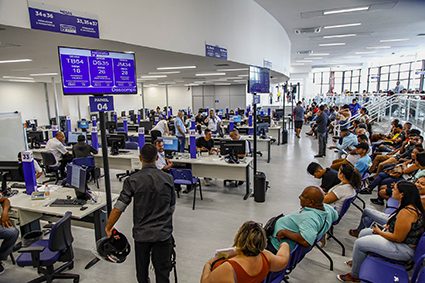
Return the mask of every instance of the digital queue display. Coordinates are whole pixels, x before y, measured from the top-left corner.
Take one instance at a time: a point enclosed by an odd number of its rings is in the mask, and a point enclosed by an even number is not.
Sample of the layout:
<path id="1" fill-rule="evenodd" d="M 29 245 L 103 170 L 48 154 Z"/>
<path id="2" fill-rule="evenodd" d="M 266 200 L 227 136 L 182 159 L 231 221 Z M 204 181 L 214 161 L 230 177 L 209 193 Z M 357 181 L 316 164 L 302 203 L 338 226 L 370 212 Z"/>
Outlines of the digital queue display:
<path id="1" fill-rule="evenodd" d="M 58 47 L 60 67 L 61 68 L 62 84 L 64 95 L 101 94 L 137 94 L 137 86 L 135 54 L 111 51 L 97 50 L 63 47 Z"/>
<path id="2" fill-rule="evenodd" d="M 270 70 L 266 68 L 258 67 L 254 66 L 250 66 L 249 71 L 249 76 L 248 87 L 249 93 L 270 93 Z"/>

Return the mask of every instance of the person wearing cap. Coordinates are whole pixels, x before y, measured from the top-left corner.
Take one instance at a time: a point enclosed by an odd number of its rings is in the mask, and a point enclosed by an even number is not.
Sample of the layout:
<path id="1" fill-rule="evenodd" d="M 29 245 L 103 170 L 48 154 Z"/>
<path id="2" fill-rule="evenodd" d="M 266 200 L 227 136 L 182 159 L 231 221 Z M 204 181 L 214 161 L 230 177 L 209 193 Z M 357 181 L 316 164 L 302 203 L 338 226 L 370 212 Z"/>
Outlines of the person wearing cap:
<path id="1" fill-rule="evenodd" d="M 341 137 L 339 142 L 334 146 L 328 147 L 331 149 L 337 149 L 339 154 L 340 155 L 341 155 L 350 151 L 354 149 L 354 146 L 358 144 L 357 136 L 350 132 L 348 128 L 342 128 L 341 130 L 340 137 Z"/>
<path id="2" fill-rule="evenodd" d="M 79 135 L 77 138 L 77 143 L 72 147 L 72 151 L 74 158 L 80 158 L 92 156 L 92 154 L 97 154 L 98 152 L 98 150 L 94 148 L 90 145 L 86 143 L 86 139 L 84 135 Z"/>
<path id="3" fill-rule="evenodd" d="M 360 157 L 354 165 L 354 166 L 359 172 L 362 177 L 368 170 L 372 162 L 371 158 L 368 154 L 369 149 L 369 145 L 366 143 L 361 143 L 355 146 L 357 155 Z"/>

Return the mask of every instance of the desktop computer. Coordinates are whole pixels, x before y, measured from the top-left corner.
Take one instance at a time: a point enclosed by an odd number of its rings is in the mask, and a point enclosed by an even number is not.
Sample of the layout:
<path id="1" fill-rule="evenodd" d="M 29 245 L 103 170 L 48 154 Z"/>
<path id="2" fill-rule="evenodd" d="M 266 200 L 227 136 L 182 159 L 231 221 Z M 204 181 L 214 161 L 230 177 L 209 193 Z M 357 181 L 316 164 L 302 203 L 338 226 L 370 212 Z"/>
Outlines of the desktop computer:
<path id="1" fill-rule="evenodd" d="M 38 123 L 36 119 L 32 119 L 30 120 L 26 120 L 25 122 L 27 129 L 33 129 L 31 130 L 36 131 L 38 126 Z"/>
<path id="2" fill-rule="evenodd" d="M 81 120 L 77 122 L 77 127 L 83 131 L 86 132 L 89 127 L 89 121 L 88 121 L 84 119 Z"/>
<path id="3" fill-rule="evenodd" d="M 178 139 L 174 137 L 162 137 L 162 138 L 164 145 L 164 150 L 167 157 L 171 157 L 173 152 L 178 152 L 179 142 L 178 144 Z"/>
<path id="4" fill-rule="evenodd" d="M 239 163 L 238 159 L 238 155 L 245 155 L 246 153 L 246 141 L 244 140 L 236 140 L 238 141 L 230 140 L 223 140 L 220 144 L 220 155 L 225 156 L 225 161 L 229 163 Z"/>
<path id="5" fill-rule="evenodd" d="M 44 135 L 43 131 L 27 131 L 27 140 L 29 144 L 29 148 L 31 149 L 36 148 L 40 148 L 42 142 L 43 144 L 44 140 Z"/>
<path id="6" fill-rule="evenodd" d="M 124 149 L 125 147 L 126 136 L 118 134 L 111 135 L 113 134 L 109 134 L 108 136 L 107 134 L 107 144 L 110 148 L 111 146 L 111 155 L 118 155 L 120 151 L 118 150 L 120 149 Z"/>
<path id="7" fill-rule="evenodd" d="M 109 134 L 113 134 L 117 128 L 117 123 L 113 121 L 107 121 L 106 124 L 106 126 L 105 126 Z"/>
<path id="8" fill-rule="evenodd" d="M 86 132 L 69 132 L 68 134 L 67 143 L 68 145 L 72 145 L 77 143 L 78 141 L 78 136 L 81 135 L 85 136 L 87 139 Z"/>
<path id="9" fill-rule="evenodd" d="M 142 121 L 139 123 L 139 127 L 143 127 L 145 130 L 145 135 L 148 135 L 153 126 L 153 123 L 150 121 Z"/>
<path id="10" fill-rule="evenodd" d="M 17 191 L 13 191 L 8 188 L 7 186 L 7 182 L 13 181 L 18 182 L 25 182 L 24 178 L 22 166 L 21 162 L 17 161 L 0 161 L 0 170 L 1 190 L 1 194 L 6 197 L 12 196 L 12 195 L 16 194 Z"/>

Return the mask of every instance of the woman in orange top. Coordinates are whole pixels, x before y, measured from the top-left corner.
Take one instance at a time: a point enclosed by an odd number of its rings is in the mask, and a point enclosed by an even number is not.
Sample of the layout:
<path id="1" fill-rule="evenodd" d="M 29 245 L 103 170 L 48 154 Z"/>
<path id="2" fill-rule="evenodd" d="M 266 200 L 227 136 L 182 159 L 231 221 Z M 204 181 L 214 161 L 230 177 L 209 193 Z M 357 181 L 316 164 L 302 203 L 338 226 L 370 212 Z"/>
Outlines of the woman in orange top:
<path id="1" fill-rule="evenodd" d="M 248 221 L 241 226 L 234 239 L 234 253 L 229 254 L 229 257 L 225 260 L 220 261 L 216 258 L 211 259 L 205 264 L 201 278 L 201 283 L 261 283 L 266 277 L 269 272 L 276 272 L 284 269 L 289 261 L 290 251 L 287 243 L 282 243 L 278 251 L 275 255 L 265 249 L 267 244 L 267 240 L 265 232 L 261 225 L 253 221 Z"/>

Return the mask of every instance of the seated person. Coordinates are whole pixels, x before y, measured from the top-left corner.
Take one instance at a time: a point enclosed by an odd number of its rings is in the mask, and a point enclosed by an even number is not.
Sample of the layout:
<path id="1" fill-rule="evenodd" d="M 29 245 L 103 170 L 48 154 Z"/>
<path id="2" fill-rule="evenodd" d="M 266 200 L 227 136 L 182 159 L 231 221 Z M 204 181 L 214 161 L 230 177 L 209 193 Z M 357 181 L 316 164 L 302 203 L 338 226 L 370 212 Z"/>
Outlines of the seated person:
<path id="1" fill-rule="evenodd" d="M 267 242 L 266 234 L 261 225 L 252 221 L 248 221 L 241 226 L 235 237 L 234 244 L 234 251 L 230 251 L 226 254 L 226 258 L 222 259 L 214 257 L 205 264 L 202 273 L 200 283 L 227 282 L 263 282 L 269 272 L 277 272 L 283 270 L 289 262 L 289 247 L 287 243 L 282 243 L 275 255 L 265 249 Z"/>
<path id="2" fill-rule="evenodd" d="M 2 242 L 0 248 L 0 274 L 4 273 L 5 268 L 1 261 L 7 260 L 7 258 L 12 252 L 19 235 L 19 231 L 13 226 L 9 218 L 10 202 L 7 198 L 0 197 L 0 203 L 2 207 L 2 211 L 0 221 L 0 239 Z"/>
<path id="3" fill-rule="evenodd" d="M 92 154 L 97 154 L 98 152 L 98 150 L 94 148 L 90 145 L 86 143 L 86 139 L 84 135 L 79 135 L 77 138 L 77 143 L 73 145 L 72 150 L 72 151 L 74 158 L 80 158 L 92 156 Z"/>
<path id="4" fill-rule="evenodd" d="M 65 141 L 65 137 L 64 133 L 60 131 L 56 133 L 55 137 L 49 140 L 46 145 L 46 150 L 51 152 L 54 156 L 59 166 L 60 173 L 62 178 L 66 177 L 65 169 L 68 163 L 72 162 L 73 156 L 68 151 L 65 147 L 64 143 Z"/>
<path id="5" fill-rule="evenodd" d="M 273 235 L 270 240 L 267 249 L 272 252 L 276 253 L 282 242 L 287 242 L 292 250 L 296 244 L 306 247 L 312 246 L 317 240 L 322 238 L 332 225 L 333 222 L 337 220 L 338 214 L 336 210 L 329 205 L 323 203 L 324 195 L 320 188 L 313 186 L 308 186 L 299 197 L 302 210 L 284 216 L 277 220 L 274 229 Z"/>
<path id="6" fill-rule="evenodd" d="M 36 159 L 33 160 L 34 166 L 36 177 L 36 179 L 40 178 L 43 174 L 43 171 Z M 18 161 L 21 162 L 22 162 L 22 155 L 20 151 L 18 154 Z"/>
<path id="7" fill-rule="evenodd" d="M 335 170 L 339 169 L 341 165 L 345 164 L 349 164 L 353 166 L 357 163 L 356 162 L 360 159 L 360 157 L 357 152 L 357 148 L 351 150 L 345 158 L 343 158 L 337 159 L 333 161 L 331 166 L 330 167 Z M 368 139 L 366 135 L 362 134 L 357 136 L 358 144 L 363 143 L 369 144 L 368 143 Z M 367 153 L 369 154 L 370 150 L 370 148 Z"/>
<path id="8" fill-rule="evenodd" d="M 368 170 L 372 162 L 371 158 L 368 154 L 369 149 L 369 145 L 366 143 L 361 143 L 355 146 L 357 151 L 356 152 L 359 158 L 357 160 L 354 165 L 354 166 L 358 171 L 360 174 L 361 178 L 363 177 Z M 360 187 L 356 188 L 360 190 Z"/>
<path id="9" fill-rule="evenodd" d="M 390 152 L 397 148 L 401 146 L 405 138 L 404 134 L 402 134 L 403 128 L 404 127 L 400 124 L 394 128 L 394 133 L 391 138 L 385 138 L 380 141 L 374 144 L 375 149 L 376 147 L 376 151 L 383 152 Z"/>
<path id="10" fill-rule="evenodd" d="M 218 149 L 214 148 L 214 141 L 212 138 L 212 132 L 211 130 L 207 128 L 204 132 L 204 136 L 203 137 L 199 137 L 196 141 L 196 145 L 197 149 L 198 150 L 202 152 L 207 152 L 211 154 L 218 151 L 216 150 Z"/>
<path id="11" fill-rule="evenodd" d="M 344 202 L 346 199 L 354 197 L 356 195 L 356 191 L 361 185 L 361 177 L 358 171 L 353 166 L 349 165 L 342 165 L 338 172 L 338 176 L 340 183 L 330 189 L 325 195 L 324 199 L 324 203 L 333 205 L 332 206 L 336 209 L 338 213 L 340 212 Z"/>
<path id="12" fill-rule="evenodd" d="M 340 134 L 340 139 L 335 146 L 330 146 L 329 149 L 338 149 L 339 156 L 350 151 L 354 149 L 354 146 L 358 144 L 357 136 L 350 132 L 348 128 L 342 128 Z"/>
<path id="13" fill-rule="evenodd" d="M 394 135 L 394 132 L 395 128 L 400 124 L 399 119 L 395 119 L 391 121 L 391 128 L 389 133 L 385 135 L 385 134 L 380 133 L 376 134 L 373 134 L 371 137 L 371 142 L 377 142 L 381 140 L 386 138 L 389 139 Z"/>
<path id="14" fill-rule="evenodd" d="M 351 266 L 351 273 L 343 274 L 336 276 L 340 281 L 347 282 L 360 282 L 359 277 L 360 268 L 369 253 L 374 253 L 393 260 L 402 261 L 408 261 L 412 260 L 415 252 L 415 248 L 424 232 L 425 222 L 425 213 L 419 193 L 414 184 L 406 181 L 400 181 L 395 186 L 393 193 L 393 198 L 400 202 L 400 206 L 387 222 L 383 231 L 377 226 L 364 229 L 360 232 L 359 237 L 354 244 L 352 261 L 347 263 Z"/>
<path id="15" fill-rule="evenodd" d="M 340 181 L 338 177 L 338 173 L 336 170 L 329 168 L 324 168 L 319 164 L 315 162 L 311 162 L 308 166 L 307 168 L 307 172 L 311 175 L 315 177 L 317 179 L 321 179 L 321 183 L 320 187 L 324 192 L 328 192 L 331 188 L 340 183 Z"/>
<path id="16" fill-rule="evenodd" d="M 158 156 L 156 162 L 156 167 L 161 170 L 168 172 L 173 166 L 173 162 L 171 161 L 167 158 L 165 158 L 164 145 L 164 143 L 162 139 L 158 139 L 154 141 L 154 144 L 158 152 Z"/>

